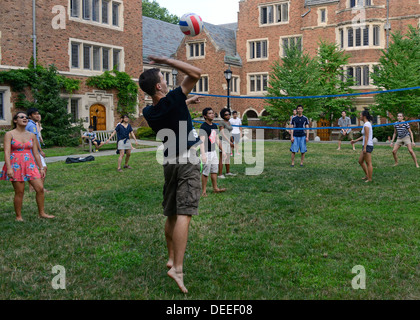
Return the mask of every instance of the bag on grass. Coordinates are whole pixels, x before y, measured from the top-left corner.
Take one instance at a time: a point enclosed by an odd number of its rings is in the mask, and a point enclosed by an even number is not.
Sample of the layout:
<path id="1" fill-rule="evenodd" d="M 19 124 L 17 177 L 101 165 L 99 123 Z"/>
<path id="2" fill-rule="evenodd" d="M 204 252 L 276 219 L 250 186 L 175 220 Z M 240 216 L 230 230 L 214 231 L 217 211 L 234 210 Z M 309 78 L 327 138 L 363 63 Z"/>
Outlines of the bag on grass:
<path id="1" fill-rule="evenodd" d="M 92 156 L 88 156 L 84 158 L 82 157 L 78 158 L 74 158 L 68 157 L 65 162 L 68 164 L 73 163 L 77 163 L 84 162 L 93 161 L 96 159 Z"/>

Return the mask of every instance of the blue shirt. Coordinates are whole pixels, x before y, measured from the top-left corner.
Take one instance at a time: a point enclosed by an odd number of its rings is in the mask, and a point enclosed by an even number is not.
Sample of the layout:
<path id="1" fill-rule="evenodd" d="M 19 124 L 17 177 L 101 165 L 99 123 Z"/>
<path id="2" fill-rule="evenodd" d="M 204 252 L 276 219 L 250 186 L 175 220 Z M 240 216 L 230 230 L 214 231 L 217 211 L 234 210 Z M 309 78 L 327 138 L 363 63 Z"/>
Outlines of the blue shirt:
<path id="1" fill-rule="evenodd" d="M 26 131 L 27 131 L 36 135 L 37 139 L 40 145 L 40 140 L 39 135 L 36 124 L 33 120 L 29 119 L 26 127 Z"/>
<path id="2" fill-rule="evenodd" d="M 307 125 L 309 125 L 309 121 L 307 117 L 302 115 L 301 117 L 297 116 L 293 117 L 291 123 L 292 124 L 294 128 L 303 128 Z M 306 130 L 294 130 L 293 135 L 295 137 L 302 137 L 306 135 Z"/>
<path id="3" fill-rule="evenodd" d="M 117 133 L 117 141 L 124 140 L 124 144 L 125 143 L 130 139 L 129 136 L 129 135 L 133 130 L 130 124 L 128 124 L 126 128 L 121 124 L 121 123 L 116 126 L 115 130 Z"/>

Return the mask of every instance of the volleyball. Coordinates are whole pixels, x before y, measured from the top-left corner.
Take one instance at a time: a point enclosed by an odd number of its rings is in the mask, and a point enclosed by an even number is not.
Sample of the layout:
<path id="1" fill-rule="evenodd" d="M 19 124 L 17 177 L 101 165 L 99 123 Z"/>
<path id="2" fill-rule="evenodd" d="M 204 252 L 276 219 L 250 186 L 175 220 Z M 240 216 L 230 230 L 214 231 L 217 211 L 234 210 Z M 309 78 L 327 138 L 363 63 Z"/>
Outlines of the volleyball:
<path id="1" fill-rule="evenodd" d="M 203 22 L 200 16 L 194 13 L 187 13 L 182 16 L 179 23 L 180 28 L 183 33 L 188 36 L 194 36 L 198 35 L 201 31 L 203 26 Z"/>

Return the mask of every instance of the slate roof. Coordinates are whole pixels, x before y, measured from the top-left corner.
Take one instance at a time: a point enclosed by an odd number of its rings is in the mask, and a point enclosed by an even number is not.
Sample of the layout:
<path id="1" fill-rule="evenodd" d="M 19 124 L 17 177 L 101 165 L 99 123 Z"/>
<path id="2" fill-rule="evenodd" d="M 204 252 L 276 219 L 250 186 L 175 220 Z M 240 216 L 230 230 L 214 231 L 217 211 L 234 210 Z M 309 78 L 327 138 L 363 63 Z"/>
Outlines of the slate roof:
<path id="1" fill-rule="evenodd" d="M 174 54 L 175 54 L 184 36 L 180 29 L 178 25 L 173 24 L 143 16 L 143 59 L 145 64 L 149 62 L 147 58 L 150 55 L 166 56 L 169 57 Z"/>
<path id="2" fill-rule="evenodd" d="M 341 0 L 305 0 L 305 6 L 312 6 L 317 5 L 328 4 L 336 2 L 338 2 Z"/>

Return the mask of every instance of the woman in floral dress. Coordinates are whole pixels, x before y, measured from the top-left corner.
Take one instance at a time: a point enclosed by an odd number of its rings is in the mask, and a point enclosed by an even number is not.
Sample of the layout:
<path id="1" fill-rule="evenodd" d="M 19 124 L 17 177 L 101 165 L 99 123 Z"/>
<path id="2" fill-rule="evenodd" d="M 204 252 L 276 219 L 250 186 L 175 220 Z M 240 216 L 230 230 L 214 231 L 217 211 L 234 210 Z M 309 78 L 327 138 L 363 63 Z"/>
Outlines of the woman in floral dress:
<path id="1" fill-rule="evenodd" d="M 28 181 L 36 191 L 36 199 L 39 217 L 44 218 L 54 218 L 54 216 L 46 214 L 44 210 L 44 191 L 42 179 L 45 174 L 39 155 L 37 144 L 35 143 L 36 139 L 35 135 L 27 131 L 26 128 L 28 121 L 26 114 L 22 112 L 18 112 L 13 118 L 14 125 L 14 129 L 6 133 L 4 140 L 5 165 L 0 173 L 0 180 L 6 180 L 11 181 L 15 191 L 14 204 L 17 221 L 23 221 L 21 213 L 24 193 L 25 181 Z"/>

